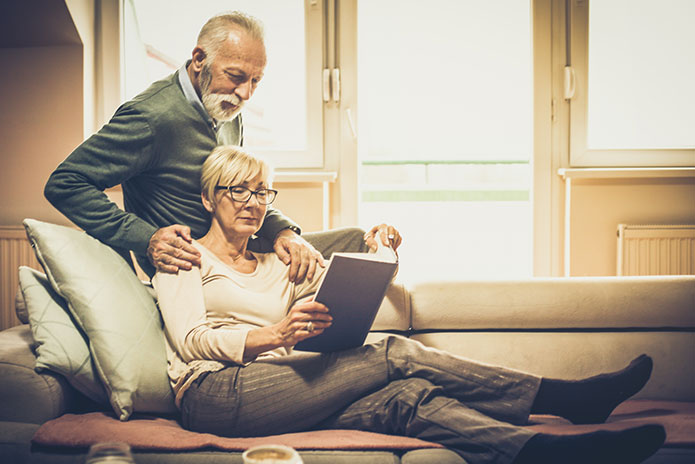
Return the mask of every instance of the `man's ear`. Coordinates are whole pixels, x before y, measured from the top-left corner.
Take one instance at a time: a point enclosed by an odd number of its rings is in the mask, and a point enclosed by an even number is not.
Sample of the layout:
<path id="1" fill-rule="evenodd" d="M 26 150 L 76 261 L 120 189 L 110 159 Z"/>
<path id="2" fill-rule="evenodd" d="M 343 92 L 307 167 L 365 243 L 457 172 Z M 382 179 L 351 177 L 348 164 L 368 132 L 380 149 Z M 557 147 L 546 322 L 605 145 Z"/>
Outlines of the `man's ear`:
<path id="1" fill-rule="evenodd" d="M 206 194 L 207 193 L 201 193 L 201 197 L 202 203 L 204 207 L 209 213 L 213 213 L 214 205 L 208 198 Z"/>
<path id="2" fill-rule="evenodd" d="M 206 53 L 203 49 L 199 47 L 195 47 L 192 52 L 192 56 L 191 65 L 194 71 L 198 73 L 202 70 L 204 64 L 207 57 Z"/>

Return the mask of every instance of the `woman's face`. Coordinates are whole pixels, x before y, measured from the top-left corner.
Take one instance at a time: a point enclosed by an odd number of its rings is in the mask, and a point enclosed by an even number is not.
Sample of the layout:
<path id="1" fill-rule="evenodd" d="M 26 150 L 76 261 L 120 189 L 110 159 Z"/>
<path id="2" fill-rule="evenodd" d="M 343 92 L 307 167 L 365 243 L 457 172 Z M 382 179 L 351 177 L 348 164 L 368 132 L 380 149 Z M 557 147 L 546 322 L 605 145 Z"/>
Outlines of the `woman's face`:
<path id="1" fill-rule="evenodd" d="M 249 237 L 257 232 L 262 226 L 267 208 L 267 206 L 260 203 L 256 194 L 252 194 L 247 201 L 238 201 L 233 199 L 232 194 L 228 189 L 216 190 L 216 205 L 211 207 L 213 216 L 217 221 L 222 229 L 227 233 L 233 233 L 239 236 Z M 243 187 L 253 192 L 270 187 L 264 178 L 257 177 L 257 178 L 233 185 L 236 187 Z M 239 195 L 240 190 L 243 194 L 243 189 L 236 189 L 237 193 L 234 196 Z"/>

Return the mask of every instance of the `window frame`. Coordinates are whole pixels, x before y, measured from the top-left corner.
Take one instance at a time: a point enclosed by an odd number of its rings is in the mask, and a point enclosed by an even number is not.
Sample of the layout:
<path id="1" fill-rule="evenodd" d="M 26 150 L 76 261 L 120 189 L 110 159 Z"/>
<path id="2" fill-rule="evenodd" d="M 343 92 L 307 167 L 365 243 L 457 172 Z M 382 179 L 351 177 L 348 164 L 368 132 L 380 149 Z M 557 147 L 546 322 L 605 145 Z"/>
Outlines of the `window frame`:
<path id="1" fill-rule="evenodd" d="M 574 95 L 568 100 L 570 109 L 569 120 L 569 163 L 571 167 L 678 167 L 695 165 L 695 149 L 589 149 L 587 136 L 588 118 L 588 90 L 589 14 L 590 0 L 567 0 L 569 7 L 569 24 L 565 25 L 570 28 L 569 62 L 574 74 Z"/>
<path id="2" fill-rule="evenodd" d="M 306 81 L 306 148 L 302 150 L 284 150 L 254 149 L 255 153 L 263 157 L 279 170 L 326 171 L 330 162 L 326 155 L 324 135 L 324 110 L 322 72 L 324 65 L 324 2 L 312 0 L 304 0 L 305 22 Z M 102 64 L 100 77 L 99 119 L 96 126 L 106 123 L 116 109 L 123 101 L 125 93 L 124 59 L 125 47 L 125 31 L 124 16 L 126 0 L 105 0 L 101 9 L 105 11 L 101 16 L 105 26 L 100 34 L 101 46 L 110 48 L 107 58 L 108 63 Z"/>

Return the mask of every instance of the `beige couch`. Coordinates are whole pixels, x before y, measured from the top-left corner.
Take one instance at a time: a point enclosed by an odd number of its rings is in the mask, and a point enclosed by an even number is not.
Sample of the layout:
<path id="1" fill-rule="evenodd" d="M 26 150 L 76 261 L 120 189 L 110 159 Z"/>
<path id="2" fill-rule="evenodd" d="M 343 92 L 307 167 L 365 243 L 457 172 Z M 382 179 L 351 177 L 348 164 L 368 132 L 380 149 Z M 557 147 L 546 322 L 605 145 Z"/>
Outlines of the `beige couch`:
<path id="1" fill-rule="evenodd" d="M 609 278 L 543 278 L 516 281 L 437 281 L 393 285 L 388 292 L 368 341 L 383 337 L 385 333 L 395 333 L 422 341 L 425 344 L 485 362 L 518 368 L 544 376 L 577 378 L 623 367 L 636 355 L 648 352 L 656 361 L 652 379 L 637 396 L 637 404 L 653 404 L 642 411 L 643 421 L 669 421 L 667 445 L 647 463 L 695 463 L 695 276 Z M 70 411 L 88 411 L 96 406 L 86 401 L 59 376 L 33 372 L 32 340 L 27 324 L 0 332 L 0 462 L 82 462 L 85 450 L 79 448 L 51 448 L 35 444 L 32 448 L 30 440 L 41 424 Z M 461 457 L 445 449 L 419 449 L 409 451 L 378 450 L 301 450 L 305 463 L 462 463 Z M 162 450 L 134 450 L 138 464 L 154 462 L 241 462 L 240 453 L 209 449 L 170 453 Z M 611 421 L 635 420 L 636 414 L 614 414 Z M 659 403 L 639 403 L 639 400 L 659 400 Z"/>

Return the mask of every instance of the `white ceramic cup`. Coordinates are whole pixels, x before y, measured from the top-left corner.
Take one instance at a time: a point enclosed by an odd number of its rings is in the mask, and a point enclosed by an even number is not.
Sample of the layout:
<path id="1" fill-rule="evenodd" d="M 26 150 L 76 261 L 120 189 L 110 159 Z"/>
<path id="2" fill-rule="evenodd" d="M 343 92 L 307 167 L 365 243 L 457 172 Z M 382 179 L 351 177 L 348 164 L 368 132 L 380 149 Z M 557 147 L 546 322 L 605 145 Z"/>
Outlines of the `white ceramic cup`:
<path id="1" fill-rule="evenodd" d="M 260 445 L 247 449 L 242 455 L 244 464 L 304 464 L 297 451 L 290 447 L 282 445 Z"/>
<path id="2" fill-rule="evenodd" d="M 85 464 L 95 464 L 99 463 L 118 464 L 134 464 L 135 462 L 132 456 L 130 446 L 125 443 L 114 442 L 112 443 L 98 443 L 91 446 L 87 455 L 85 462 Z"/>

